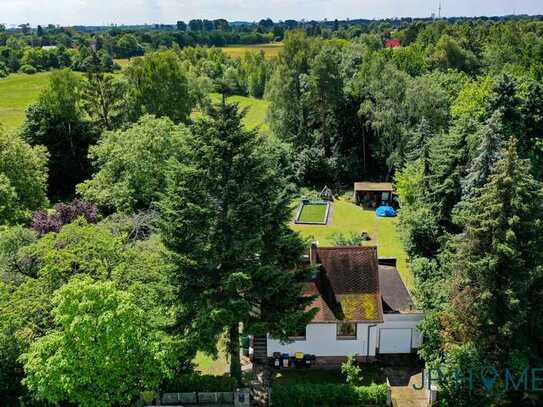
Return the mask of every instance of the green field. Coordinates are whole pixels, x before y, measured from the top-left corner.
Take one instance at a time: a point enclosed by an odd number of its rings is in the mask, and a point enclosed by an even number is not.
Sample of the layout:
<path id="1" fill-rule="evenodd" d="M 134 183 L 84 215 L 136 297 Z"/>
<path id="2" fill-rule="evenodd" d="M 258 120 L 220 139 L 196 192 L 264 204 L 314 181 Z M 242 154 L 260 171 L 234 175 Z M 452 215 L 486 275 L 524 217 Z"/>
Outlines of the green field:
<path id="1" fill-rule="evenodd" d="M 32 75 L 20 74 L 13 74 L 4 79 L 0 79 L 0 123 L 5 128 L 9 130 L 19 127 L 23 123 L 26 108 L 31 104 L 37 100 L 41 91 L 47 87 L 50 72 L 45 72 Z"/>
<path id="2" fill-rule="evenodd" d="M 241 96 L 232 96 L 227 98 L 227 102 L 234 103 L 238 103 L 241 109 L 247 109 L 246 115 L 244 121 L 245 124 L 248 128 L 253 129 L 257 128 L 262 132 L 267 133 L 269 132 L 269 128 L 266 123 L 266 118 L 269 102 L 265 100 Z M 214 103 L 219 103 L 221 100 L 221 95 L 217 94 L 210 94 L 211 98 Z"/>
<path id="3" fill-rule="evenodd" d="M 8 78 L 0 79 L 0 122 L 5 129 L 12 130 L 17 128 L 23 123 L 26 108 L 37 100 L 41 91 L 47 87 L 50 74 L 50 71 L 33 75 L 17 74 L 12 74 Z M 239 104 L 241 108 L 247 108 L 247 114 L 245 118 L 245 123 L 250 129 L 258 128 L 263 132 L 267 132 L 268 128 L 265 122 L 266 113 L 269 105 L 268 101 L 248 97 L 238 96 L 233 96 L 228 98 L 228 102 L 234 102 Z M 221 96 L 217 94 L 211 94 L 212 101 L 219 103 Z"/>
<path id="4" fill-rule="evenodd" d="M 323 223 L 325 220 L 327 206 L 322 204 L 304 204 L 298 219 L 299 222 L 308 223 Z"/>
<path id="5" fill-rule="evenodd" d="M 258 52 L 263 51 L 267 60 L 278 56 L 280 51 L 284 48 L 282 43 L 273 43 L 271 44 L 250 45 L 240 46 L 229 46 L 221 48 L 226 54 L 234 58 L 240 58 L 248 52 Z"/>
<path id="6" fill-rule="evenodd" d="M 348 235 L 355 233 L 367 232 L 372 239 L 365 244 L 378 246 L 378 255 L 384 257 L 396 257 L 399 271 L 404 282 L 408 288 L 414 288 L 414 282 L 412 274 L 408 266 L 406 253 L 401 242 L 398 229 L 399 218 L 378 218 L 373 211 L 365 210 L 345 199 L 337 199 L 332 205 L 327 225 L 310 225 L 296 224 L 292 225 L 292 229 L 300 232 L 303 237 L 318 241 L 320 246 L 333 245 L 333 236 L 339 234 Z"/>

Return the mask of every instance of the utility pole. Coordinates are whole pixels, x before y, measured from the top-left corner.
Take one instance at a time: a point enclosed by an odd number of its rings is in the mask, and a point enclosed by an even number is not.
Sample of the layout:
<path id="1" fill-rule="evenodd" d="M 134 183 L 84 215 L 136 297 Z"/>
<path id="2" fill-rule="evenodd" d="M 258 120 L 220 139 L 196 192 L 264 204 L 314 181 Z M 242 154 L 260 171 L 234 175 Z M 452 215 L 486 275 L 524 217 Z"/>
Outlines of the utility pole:
<path id="1" fill-rule="evenodd" d="M 441 0 L 439 3 L 438 15 L 438 19 L 441 19 L 442 5 Z"/>

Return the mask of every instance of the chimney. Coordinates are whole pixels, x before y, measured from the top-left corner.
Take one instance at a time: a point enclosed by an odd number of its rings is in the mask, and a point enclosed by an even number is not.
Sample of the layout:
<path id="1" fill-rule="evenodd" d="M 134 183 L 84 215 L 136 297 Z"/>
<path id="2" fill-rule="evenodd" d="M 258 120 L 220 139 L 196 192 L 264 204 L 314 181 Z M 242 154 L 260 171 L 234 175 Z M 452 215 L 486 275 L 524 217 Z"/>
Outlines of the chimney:
<path id="1" fill-rule="evenodd" d="M 310 248 L 310 264 L 315 265 L 313 264 L 317 264 L 317 255 L 318 241 L 312 241 Z"/>

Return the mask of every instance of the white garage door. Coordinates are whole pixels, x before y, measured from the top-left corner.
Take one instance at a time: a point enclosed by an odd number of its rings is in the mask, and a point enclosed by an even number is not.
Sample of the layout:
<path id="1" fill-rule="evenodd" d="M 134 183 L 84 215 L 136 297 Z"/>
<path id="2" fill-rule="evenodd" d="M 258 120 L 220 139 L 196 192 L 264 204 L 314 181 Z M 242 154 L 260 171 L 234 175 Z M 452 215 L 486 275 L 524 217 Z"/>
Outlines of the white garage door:
<path id="1" fill-rule="evenodd" d="M 411 351 L 412 329 L 391 329 L 384 328 L 386 329 L 380 329 L 379 353 L 384 354 L 395 354 L 410 353 Z"/>

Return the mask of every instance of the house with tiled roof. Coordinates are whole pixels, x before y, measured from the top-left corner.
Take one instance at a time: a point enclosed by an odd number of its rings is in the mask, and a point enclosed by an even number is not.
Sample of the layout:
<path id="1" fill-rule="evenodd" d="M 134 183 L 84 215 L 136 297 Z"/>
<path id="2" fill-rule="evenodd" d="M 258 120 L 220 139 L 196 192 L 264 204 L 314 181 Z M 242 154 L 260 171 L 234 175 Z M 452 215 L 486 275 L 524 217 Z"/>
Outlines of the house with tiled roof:
<path id="1" fill-rule="evenodd" d="M 318 247 L 314 243 L 310 249 L 309 260 L 316 268 L 314 278 L 305 284 L 304 294 L 315 298 L 309 309 L 317 308 L 318 312 L 304 331 L 284 342 L 267 336 L 267 353 L 269 358 L 278 353 L 293 355 L 298 352 L 316 356 L 317 363 L 341 363 L 346 356 L 353 355 L 363 360 L 383 354 L 394 354 L 411 353 L 422 344 L 422 336 L 417 327 L 424 315 L 416 311 L 409 292 L 402 281 L 396 268 L 395 259 L 379 259 L 377 247 Z"/>

